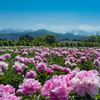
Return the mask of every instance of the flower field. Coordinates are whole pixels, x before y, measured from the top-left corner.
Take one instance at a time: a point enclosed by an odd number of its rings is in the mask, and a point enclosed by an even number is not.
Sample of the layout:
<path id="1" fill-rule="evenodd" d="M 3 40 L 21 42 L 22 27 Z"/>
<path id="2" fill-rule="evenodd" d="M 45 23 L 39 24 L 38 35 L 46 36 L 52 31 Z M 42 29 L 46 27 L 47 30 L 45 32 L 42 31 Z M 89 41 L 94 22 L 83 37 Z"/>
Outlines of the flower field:
<path id="1" fill-rule="evenodd" d="M 14 47 L 1 47 L 0 50 L 0 100 L 100 100 L 100 76 L 99 72 L 100 66 L 100 48 L 95 47 L 93 48 L 88 48 L 84 47 L 82 48 L 56 47 L 45 47 L 39 46 L 41 47 L 31 46 L 22 46 L 18 47 L 16 46 Z"/>

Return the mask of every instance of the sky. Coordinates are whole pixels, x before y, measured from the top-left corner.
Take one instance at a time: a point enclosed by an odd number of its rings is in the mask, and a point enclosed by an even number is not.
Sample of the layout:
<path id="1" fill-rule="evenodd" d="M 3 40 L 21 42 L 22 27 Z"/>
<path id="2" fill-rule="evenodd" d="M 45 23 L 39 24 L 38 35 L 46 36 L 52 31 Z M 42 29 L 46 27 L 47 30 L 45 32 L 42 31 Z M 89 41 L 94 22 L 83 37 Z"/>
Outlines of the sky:
<path id="1" fill-rule="evenodd" d="M 42 29 L 46 29 L 50 31 L 61 33 L 63 33 L 74 30 L 83 30 L 87 32 L 89 32 L 100 31 L 100 0 L 0 0 L 0 30 L 7 28 L 15 28 L 31 29 L 35 31 L 35 30 Z"/>

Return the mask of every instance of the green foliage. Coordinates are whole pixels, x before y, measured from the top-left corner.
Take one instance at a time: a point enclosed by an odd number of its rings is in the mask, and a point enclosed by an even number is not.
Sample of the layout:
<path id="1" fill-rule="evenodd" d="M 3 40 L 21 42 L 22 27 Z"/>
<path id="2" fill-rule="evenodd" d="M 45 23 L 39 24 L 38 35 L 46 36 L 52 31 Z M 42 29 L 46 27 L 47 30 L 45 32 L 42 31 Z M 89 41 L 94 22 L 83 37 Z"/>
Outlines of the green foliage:
<path id="1" fill-rule="evenodd" d="M 33 39 L 32 43 L 36 43 L 38 41 L 42 43 L 44 42 L 45 43 L 46 42 L 46 38 L 44 37 L 39 36 L 39 37 L 34 38 L 34 41 Z"/>
<path id="2" fill-rule="evenodd" d="M 64 47 L 64 44 L 62 43 L 59 44 L 61 45 L 59 46 Z"/>
<path id="3" fill-rule="evenodd" d="M 36 45 L 36 46 L 40 46 L 39 42 L 37 40 Z"/>
<path id="4" fill-rule="evenodd" d="M 54 44 L 56 40 L 55 35 L 47 34 L 46 37 L 46 42 L 50 44 L 50 46 L 53 42 Z"/>
<path id="5" fill-rule="evenodd" d="M 22 45 L 23 46 L 27 45 L 26 44 L 26 41 L 22 40 L 21 39 Z"/>
<path id="6" fill-rule="evenodd" d="M 17 43 L 16 41 L 16 46 L 21 46 L 22 44 L 22 43 L 19 39 Z"/>
<path id="7" fill-rule="evenodd" d="M 99 44 L 100 42 L 100 36 L 98 36 L 96 40 Z"/>
<path id="8" fill-rule="evenodd" d="M 15 43 L 11 40 L 8 41 L 9 45 L 10 46 L 15 46 Z"/>
<path id="9" fill-rule="evenodd" d="M 22 40 L 27 41 L 28 39 L 30 43 L 34 38 L 33 37 L 26 34 L 27 35 L 20 36 L 19 40 L 22 41 Z"/>
<path id="10" fill-rule="evenodd" d="M 85 39 L 80 40 L 83 42 L 96 42 L 97 40 L 96 41 L 96 36 L 93 35 L 88 37 Z"/>
<path id="11" fill-rule="evenodd" d="M 59 47 L 60 46 L 58 42 L 55 43 L 56 47 Z"/>
<path id="12" fill-rule="evenodd" d="M 0 46 L 3 46 L 4 44 L 5 43 L 1 40 L 0 42 Z"/>
<path id="13" fill-rule="evenodd" d="M 30 43 L 28 39 L 26 42 L 26 46 L 30 46 Z"/>
<path id="14" fill-rule="evenodd" d="M 69 43 L 67 42 L 65 42 L 65 46 L 69 46 Z"/>
<path id="15" fill-rule="evenodd" d="M 4 42 L 4 46 L 8 46 L 9 44 L 5 39 Z"/>
<path id="16" fill-rule="evenodd" d="M 73 47 L 74 45 L 74 43 L 70 43 L 70 46 Z"/>

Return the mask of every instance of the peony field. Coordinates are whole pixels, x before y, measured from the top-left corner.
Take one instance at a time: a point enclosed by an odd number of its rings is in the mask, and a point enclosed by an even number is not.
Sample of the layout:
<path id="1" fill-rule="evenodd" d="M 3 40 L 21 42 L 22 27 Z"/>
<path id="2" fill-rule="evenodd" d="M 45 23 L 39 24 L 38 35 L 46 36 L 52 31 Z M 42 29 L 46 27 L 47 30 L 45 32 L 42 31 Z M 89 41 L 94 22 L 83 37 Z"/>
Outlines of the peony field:
<path id="1" fill-rule="evenodd" d="M 86 47 L 54 47 L 34 46 L 2 46 L 4 47 L 0 47 L 0 100 L 100 100 L 100 48 L 98 47 L 90 47 L 92 48 Z"/>

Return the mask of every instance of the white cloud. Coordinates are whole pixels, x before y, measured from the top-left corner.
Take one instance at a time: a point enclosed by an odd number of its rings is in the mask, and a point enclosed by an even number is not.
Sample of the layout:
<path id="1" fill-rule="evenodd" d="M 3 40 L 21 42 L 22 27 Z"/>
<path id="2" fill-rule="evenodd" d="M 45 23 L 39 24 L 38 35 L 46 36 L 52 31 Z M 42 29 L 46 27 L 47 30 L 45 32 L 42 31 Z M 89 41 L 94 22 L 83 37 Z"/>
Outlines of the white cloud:
<path id="1" fill-rule="evenodd" d="M 46 25 L 41 23 L 37 24 L 37 27 L 46 27 Z"/>
<path id="2" fill-rule="evenodd" d="M 82 24 L 82 25 L 77 26 L 77 29 L 87 31 L 91 32 L 96 31 L 100 31 L 100 24 L 99 26 L 95 26 Z"/>
<path id="3" fill-rule="evenodd" d="M 74 35 L 78 35 L 78 34 L 77 30 L 74 34 Z"/>
<path id="4" fill-rule="evenodd" d="M 49 30 L 51 30 L 55 32 L 67 33 L 65 32 L 72 30 L 72 28 L 75 28 L 73 26 L 69 25 L 51 25 L 49 28 Z"/>
<path id="5" fill-rule="evenodd" d="M 34 25 L 34 30 L 43 29 L 47 29 L 47 30 L 60 33 L 64 33 L 72 31 L 72 30 L 82 30 L 87 32 L 91 32 L 100 31 L 100 25 L 96 26 L 83 24 L 78 25 L 80 24 L 74 25 L 47 25 L 40 23 L 36 25 Z M 77 31 L 75 33 L 76 36 L 78 34 Z"/>

